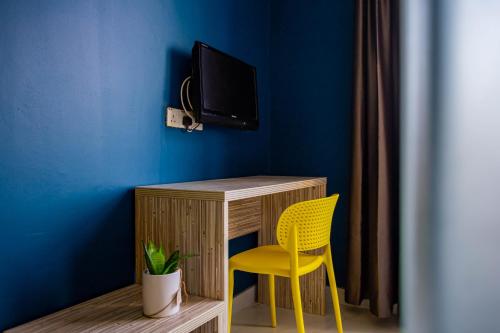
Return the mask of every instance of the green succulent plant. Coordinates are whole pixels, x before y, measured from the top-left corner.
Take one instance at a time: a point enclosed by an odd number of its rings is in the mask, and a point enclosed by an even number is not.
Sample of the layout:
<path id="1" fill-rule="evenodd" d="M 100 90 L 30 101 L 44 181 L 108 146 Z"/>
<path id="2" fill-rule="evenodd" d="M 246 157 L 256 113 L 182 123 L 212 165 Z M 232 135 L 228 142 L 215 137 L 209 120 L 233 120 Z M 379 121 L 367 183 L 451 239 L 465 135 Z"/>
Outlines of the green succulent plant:
<path id="1" fill-rule="evenodd" d="M 185 255 L 180 255 L 180 252 L 177 250 L 171 253 L 168 259 L 162 246 L 157 246 L 150 240 L 147 245 L 143 242 L 144 253 L 145 259 L 149 274 L 154 275 L 160 275 L 169 274 L 177 271 L 179 264 L 180 260 L 188 258 L 195 256 L 191 254 Z"/>

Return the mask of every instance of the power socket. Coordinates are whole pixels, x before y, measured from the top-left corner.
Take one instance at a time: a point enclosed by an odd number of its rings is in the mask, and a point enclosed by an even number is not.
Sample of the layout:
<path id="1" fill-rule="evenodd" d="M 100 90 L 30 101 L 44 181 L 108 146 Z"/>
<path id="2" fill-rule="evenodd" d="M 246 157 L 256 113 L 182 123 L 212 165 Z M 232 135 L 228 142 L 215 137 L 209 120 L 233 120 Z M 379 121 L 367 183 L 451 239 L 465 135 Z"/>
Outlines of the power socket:
<path id="1" fill-rule="evenodd" d="M 186 129 L 186 128 L 183 123 L 183 118 L 187 116 L 184 111 L 176 108 L 171 107 L 167 107 L 166 111 L 165 124 L 168 127 Z M 203 130 L 203 124 L 199 123 L 194 123 L 187 129 L 201 131 Z"/>

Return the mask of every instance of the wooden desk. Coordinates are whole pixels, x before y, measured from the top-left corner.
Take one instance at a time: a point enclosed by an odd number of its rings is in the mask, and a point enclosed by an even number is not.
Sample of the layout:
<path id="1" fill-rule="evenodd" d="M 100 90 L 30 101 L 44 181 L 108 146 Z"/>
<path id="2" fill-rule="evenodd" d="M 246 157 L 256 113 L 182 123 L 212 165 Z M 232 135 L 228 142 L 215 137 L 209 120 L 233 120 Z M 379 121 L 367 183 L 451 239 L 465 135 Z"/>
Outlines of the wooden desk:
<path id="1" fill-rule="evenodd" d="M 144 266 L 141 242 L 152 240 L 165 246 L 168 252 L 178 249 L 183 253 L 191 253 L 200 255 L 185 262 L 183 268 L 187 287 L 190 294 L 223 301 L 227 304 L 228 248 L 228 240 L 253 232 L 259 232 L 259 245 L 277 244 L 275 233 L 277 221 L 283 210 L 292 204 L 300 201 L 324 197 L 326 193 L 326 178 L 258 176 L 238 178 L 159 185 L 141 186 L 136 188 L 135 205 L 135 228 L 136 282 L 140 283 Z M 320 314 L 325 313 L 325 272 L 323 268 L 301 278 L 302 303 L 305 312 Z M 276 277 L 276 296 L 277 306 L 292 308 L 292 302 L 289 279 Z M 258 302 L 268 303 L 267 282 L 265 276 L 259 276 Z M 198 331 L 203 332 L 213 332 L 217 330 L 217 321 L 213 320 Z M 224 314 L 223 321 L 228 320 Z"/>
<path id="2" fill-rule="evenodd" d="M 257 176 L 241 178 L 161 185 L 141 186 L 136 189 L 136 239 L 135 243 L 136 263 L 136 280 L 139 284 L 144 266 L 141 240 L 152 240 L 165 246 L 169 252 L 177 248 L 184 253 L 191 253 L 200 255 L 183 264 L 186 283 L 190 294 L 189 302 L 183 304 L 179 315 L 160 319 L 152 319 L 142 316 L 141 287 L 136 284 L 71 307 L 12 329 L 7 332 L 166 332 L 186 333 L 191 331 L 202 332 L 226 332 L 227 317 L 228 240 L 253 232 L 259 232 L 259 245 L 276 244 L 275 231 L 278 218 L 286 207 L 296 202 L 326 196 L 326 178 Z M 323 268 L 301 278 L 302 299 L 304 310 L 311 313 L 325 314 L 325 273 Z M 277 306 L 292 308 L 289 279 L 276 278 Z M 266 277 L 259 276 L 258 301 L 268 303 Z"/>

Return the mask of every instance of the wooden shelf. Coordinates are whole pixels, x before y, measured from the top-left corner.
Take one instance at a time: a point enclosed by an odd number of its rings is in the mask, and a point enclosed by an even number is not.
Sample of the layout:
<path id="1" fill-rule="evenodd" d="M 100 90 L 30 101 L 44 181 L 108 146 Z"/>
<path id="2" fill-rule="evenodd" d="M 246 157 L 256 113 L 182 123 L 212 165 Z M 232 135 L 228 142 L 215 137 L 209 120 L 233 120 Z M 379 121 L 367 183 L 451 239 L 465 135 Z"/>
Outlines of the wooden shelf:
<path id="1" fill-rule="evenodd" d="M 6 331 L 10 333 L 21 332 L 25 333 L 36 332 L 145 332 L 190 332 L 218 316 L 220 324 L 222 323 L 220 316 L 225 312 L 225 302 L 193 296 L 189 296 L 189 301 L 182 304 L 180 312 L 174 316 L 157 319 L 146 318 L 142 313 L 142 287 L 136 284 L 104 295 L 17 327 Z"/>

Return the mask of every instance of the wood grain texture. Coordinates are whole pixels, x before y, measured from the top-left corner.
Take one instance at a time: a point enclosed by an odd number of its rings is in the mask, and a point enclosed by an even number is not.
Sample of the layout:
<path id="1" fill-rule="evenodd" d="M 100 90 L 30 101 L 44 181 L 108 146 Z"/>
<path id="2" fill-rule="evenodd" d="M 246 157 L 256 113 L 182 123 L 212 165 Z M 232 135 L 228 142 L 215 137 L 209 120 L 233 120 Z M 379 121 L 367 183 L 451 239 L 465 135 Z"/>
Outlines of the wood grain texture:
<path id="1" fill-rule="evenodd" d="M 208 201 L 177 199 L 147 196 L 136 196 L 136 282 L 141 284 L 142 272 L 145 268 L 143 253 L 141 242 L 151 240 L 158 244 L 163 244 L 168 254 L 177 249 L 183 254 L 192 254 L 197 255 L 181 263 L 188 290 L 190 294 L 224 300 L 224 287 L 221 281 L 215 283 L 222 277 L 224 269 L 224 250 L 225 246 L 224 227 L 224 203 L 213 201 Z"/>
<path id="2" fill-rule="evenodd" d="M 135 244 L 136 254 L 136 282 L 141 284 L 142 272 L 145 267 L 141 242 L 151 240 L 164 246 L 168 254 L 177 249 L 183 254 L 195 254 L 196 256 L 185 261 L 181 265 L 186 286 L 190 294 L 220 300 L 227 300 L 228 238 L 228 203 L 217 201 L 182 199 L 140 195 L 136 193 L 136 220 L 135 224 L 136 238 Z M 216 332 L 217 320 L 214 320 L 198 332 Z M 222 320 L 226 322 L 226 316 Z"/>
<path id="3" fill-rule="evenodd" d="M 252 198 L 243 199 L 229 202 L 228 212 L 229 216 L 228 217 L 229 239 L 235 238 L 261 230 L 262 212 L 262 202 L 261 197 L 254 197 Z"/>
<path id="4" fill-rule="evenodd" d="M 180 313 L 175 316 L 157 319 L 145 318 L 142 313 L 142 289 L 140 285 L 133 285 L 63 310 L 31 322 L 6 331 L 10 333 L 55 332 L 91 332 L 95 333 L 114 332 L 128 333 L 135 332 L 164 332 L 187 333 L 192 331 L 197 327 L 212 320 L 217 321 L 217 317 L 222 315 L 226 307 L 224 302 L 195 296 L 190 297 L 188 302 L 182 304 Z"/>
<path id="5" fill-rule="evenodd" d="M 326 194 L 326 184 L 312 187 L 269 195 L 262 197 L 262 209 L 263 215 L 262 228 L 259 234 L 259 245 L 269 245 L 278 244 L 276 237 L 276 228 L 279 217 L 284 210 L 289 206 L 297 202 L 324 197 Z M 309 313 L 325 315 L 325 290 L 326 278 L 324 265 L 321 268 L 309 274 L 300 277 L 300 285 L 302 300 L 303 311 Z M 291 294 L 290 280 L 288 278 L 276 277 L 276 306 L 293 309 L 293 302 Z M 259 275 L 258 282 L 258 300 L 260 303 L 269 304 L 268 283 L 266 275 Z M 313 253 L 323 253 L 322 249 L 311 252 Z"/>
<path id="6" fill-rule="evenodd" d="M 162 319 L 150 319 L 142 316 L 141 287 L 136 285 L 116 291 L 18 327 L 7 332 L 192 332 L 209 333 L 226 331 L 227 313 L 228 240 L 231 232 L 231 238 L 259 230 L 259 245 L 276 244 L 276 226 L 278 218 L 285 208 L 296 202 L 326 196 L 326 178 L 259 176 L 219 180 L 140 187 L 136 189 L 135 204 L 135 224 L 136 282 L 140 284 L 144 267 L 142 242 L 151 240 L 164 246 L 168 252 L 178 249 L 182 253 L 199 255 L 181 264 L 188 291 L 192 296 L 189 303 L 183 305 L 181 315 Z M 325 272 L 323 268 L 301 278 L 302 299 L 304 312 L 324 314 L 325 302 Z M 277 306 L 291 308 L 292 304 L 289 280 L 276 277 Z M 268 303 L 267 282 L 266 277 L 260 276 L 258 298 L 260 302 Z"/>
<path id="7" fill-rule="evenodd" d="M 223 201 L 230 201 L 266 195 L 308 187 L 322 185 L 326 184 L 326 178 L 316 177 L 261 176 L 247 177 L 223 179 L 158 185 L 140 186 L 136 188 L 136 195 L 149 195 L 176 198 Z"/>
<path id="8" fill-rule="evenodd" d="M 277 219 L 283 210 L 294 202 L 325 196 L 326 178 L 257 176 L 252 177 L 140 187 L 136 189 L 136 281 L 140 283 L 142 272 L 144 268 L 141 241 L 152 240 L 165 246 L 168 252 L 178 249 L 183 253 L 201 254 L 201 255 L 182 264 L 188 289 L 191 294 L 227 301 L 227 289 L 228 239 L 259 230 L 259 226 L 267 228 L 264 234 L 261 229 L 259 238 L 261 244 L 276 244 L 275 233 Z M 325 272 L 321 270 L 301 279 L 301 287 L 305 296 L 303 303 L 305 312 L 324 314 Z M 277 294 L 278 306 L 291 307 L 291 295 L 288 281 L 277 280 Z M 219 321 L 214 320 L 196 331 L 210 333 L 216 331 L 217 322 L 227 322 L 226 311 Z M 267 290 L 267 285 L 262 289 L 262 277 L 259 277 L 259 286 L 261 290 Z"/>

